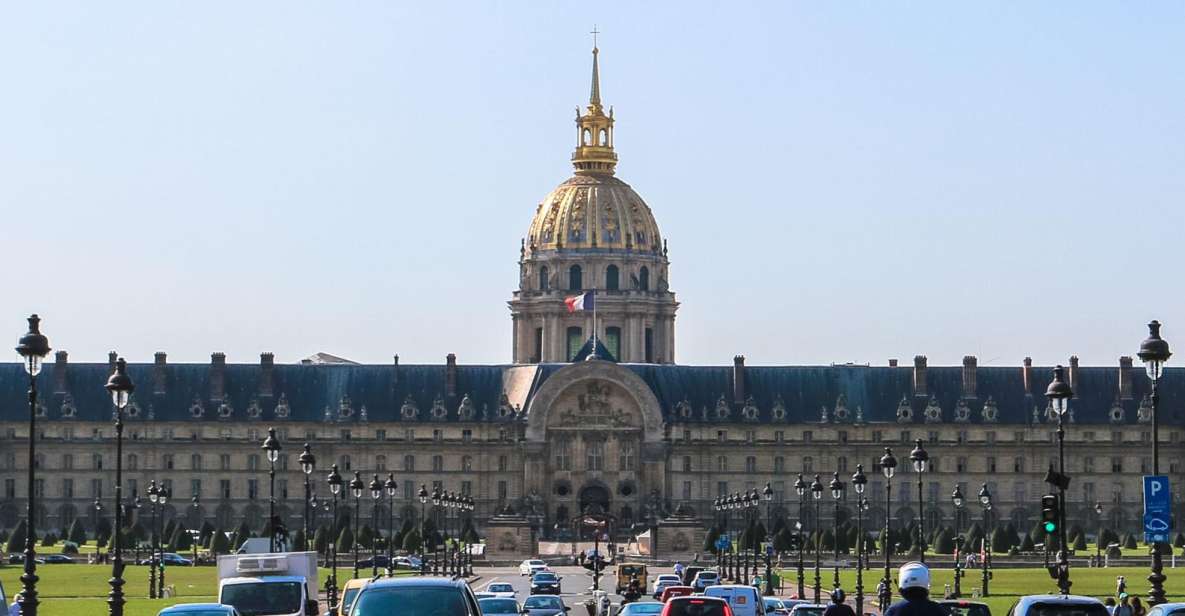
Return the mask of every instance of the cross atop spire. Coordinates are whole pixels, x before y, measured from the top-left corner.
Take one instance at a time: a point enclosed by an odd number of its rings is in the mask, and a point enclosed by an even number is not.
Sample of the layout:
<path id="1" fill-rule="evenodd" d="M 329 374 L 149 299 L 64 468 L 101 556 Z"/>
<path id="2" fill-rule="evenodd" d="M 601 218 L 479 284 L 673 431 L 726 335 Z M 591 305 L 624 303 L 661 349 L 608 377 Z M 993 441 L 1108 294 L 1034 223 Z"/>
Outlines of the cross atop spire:
<path id="1" fill-rule="evenodd" d="M 594 29 L 589 33 L 593 36 L 594 44 L 594 51 L 597 47 L 597 36 L 600 32 L 597 29 L 596 25 L 594 23 Z"/>

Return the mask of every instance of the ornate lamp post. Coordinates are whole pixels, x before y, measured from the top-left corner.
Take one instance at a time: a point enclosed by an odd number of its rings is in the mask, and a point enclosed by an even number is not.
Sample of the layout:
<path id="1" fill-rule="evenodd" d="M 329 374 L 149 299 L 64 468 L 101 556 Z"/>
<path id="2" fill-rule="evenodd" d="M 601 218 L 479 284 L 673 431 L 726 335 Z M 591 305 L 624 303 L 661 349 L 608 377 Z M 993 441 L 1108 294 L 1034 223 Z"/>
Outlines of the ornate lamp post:
<path id="1" fill-rule="evenodd" d="M 379 479 L 378 475 L 374 474 L 372 480 L 368 486 L 373 500 L 372 519 L 372 524 L 375 528 L 374 539 L 372 539 L 371 553 L 372 569 L 372 577 L 378 577 L 378 566 L 377 562 L 378 550 L 378 543 L 382 536 L 381 532 L 378 531 L 379 504 L 383 494 L 383 484 Z"/>
<path id="2" fill-rule="evenodd" d="M 747 494 L 745 502 L 749 529 L 751 530 L 750 535 L 750 548 L 747 552 L 747 561 L 744 581 L 751 582 L 753 576 L 756 576 L 758 567 L 757 565 L 758 551 L 760 548 L 761 538 L 756 535 L 756 524 L 759 513 L 758 509 L 761 498 L 755 488 Z M 752 573 L 750 574 L 749 564 L 751 564 Z"/>
<path id="3" fill-rule="evenodd" d="M 157 505 L 159 498 L 159 491 L 154 478 L 146 490 L 146 494 L 151 505 L 152 515 L 152 520 L 151 524 L 153 539 L 150 543 L 149 574 L 149 598 L 156 598 L 156 550 L 155 545 L 156 541 Z"/>
<path id="4" fill-rule="evenodd" d="M 302 452 L 298 458 L 304 478 L 304 488 L 305 492 L 304 505 L 304 538 L 302 550 L 308 551 L 309 545 L 310 523 L 310 517 L 315 511 L 316 506 L 313 502 L 312 488 L 311 483 L 311 475 L 315 471 L 316 463 L 316 459 L 312 451 L 309 443 L 305 443 Z"/>
<path id="5" fill-rule="evenodd" d="M 388 498 L 388 537 L 386 542 L 388 563 L 387 562 L 386 572 L 389 578 L 393 574 L 394 542 L 395 535 L 393 529 L 394 523 L 394 498 L 398 487 L 393 475 L 393 473 L 389 473 L 384 485 L 385 492 Z"/>
<path id="6" fill-rule="evenodd" d="M 845 484 L 839 479 L 838 472 L 834 472 L 829 486 L 833 499 L 834 505 L 833 524 L 834 542 L 833 540 L 834 562 L 834 569 L 833 588 L 840 588 L 840 583 L 839 577 L 840 533 L 839 526 L 840 504 L 845 495 Z"/>
<path id="7" fill-rule="evenodd" d="M 331 493 L 332 509 L 330 527 L 330 548 L 331 570 L 330 576 L 327 582 L 327 601 L 332 609 L 336 610 L 338 605 L 337 550 L 337 540 L 336 533 L 338 518 L 338 500 L 342 495 L 343 479 L 339 472 L 337 464 L 333 464 L 327 478 L 327 483 Z"/>
<path id="8" fill-rule="evenodd" d="M 929 461 L 929 456 L 923 446 L 923 441 L 919 438 L 916 442 L 916 447 L 911 451 L 910 456 L 914 470 L 917 475 L 918 513 L 918 546 L 921 562 L 925 563 L 925 552 L 927 548 L 924 530 L 924 510 L 923 477 L 928 467 Z"/>
<path id="9" fill-rule="evenodd" d="M 282 447 L 279 440 L 276 436 L 275 428 L 268 428 L 268 434 L 261 447 L 265 451 L 269 466 L 269 519 L 268 526 L 270 530 L 269 535 L 269 552 L 273 553 L 279 551 L 276 540 L 278 527 L 275 512 L 275 465 Z"/>
<path id="10" fill-rule="evenodd" d="M 991 577 L 991 550 L 989 545 L 984 548 L 984 561 L 981 567 L 982 571 L 982 590 L 981 595 L 985 597 L 989 595 L 989 581 Z M 985 482 L 977 495 L 983 509 L 984 524 L 986 528 L 990 528 L 990 514 L 992 507 L 992 497 Z"/>
<path id="11" fill-rule="evenodd" d="M 424 575 L 426 571 L 426 554 L 425 543 L 429 540 L 426 536 L 426 522 L 425 507 L 429 497 L 429 494 L 424 484 L 422 484 L 417 494 L 418 499 L 421 505 L 420 528 L 420 574 Z"/>
<path id="12" fill-rule="evenodd" d="M 856 598 L 856 612 L 859 616 L 864 614 L 863 607 L 864 600 L 862 575 L 864 568 L 864 551 L 865 547 L 863 524 L 863 513 L 869 504 L 864 496 L 867 482 L 867 478 L 864 473 L 862 464 L 858 464 L 856 472 L 851 476 L 851 482 L 857 495 L 857 528 L 856 537 L 857 565 Z"/>
<path id="13" fill-rule="evenodd" d="M 366 484 L 362 481 L 359 471 L 355 471 L 353 479 L 349 483 L 349 487 L 354 500 L 354 516 L 352 548 L 353 566 L 353 577 L 357 578 L 359 574 L 359 567 L 358 560 L 359 554 L 358 543 L 359 527 L 360 505 L 360 499 L 365 488 Z"/>
<path id="14" fill-rule="evenodd" d="M 96 530 L 96 541 L 98 538 L 98 528 L 99 522 L 102 516 L 102 512 L 103 508 L 101 498 L 96 497 L 93 504 L 94 514 L 94 526 Z M 116 507 L 118 509 L 120 505 L 117 500 Z M 97 551 L 96 555 L 99 555 Z"/>
<path id="15" fill-rule="evenodd" d="M 885 517 L 881 543 L 885 555 L 883 577 L 880 583 L 879 602 L 879 608 L 882 614 L 887 610 L 892 598 L 891 581 L 891 548 L 890 533 L 891 511 L 892 501 L 891 497 L 892 487 L 892 481 L 897 465 L 897 461 L 890 448 L 885 448 L 885 453 L 880 460 L 880 464 L 886 483 Z"/>
<path id="16" fill-rule="evenodd" d="M 433 508 L 433 522 L 434 520 L 432 541 L 433 557 L 432 569 L 434 576 L 442 573 L 439 550 L 440 545 L 437 538 L 441 533 L 441 528 L 440 511 L 443 498 L 442 488 L 439 486 L 435 486 L 432 493 L 431 500 Z"/>
<path id="17" fill-rule="evenodd" d="M 952 502 L 955 508 L 955 538 L 956 546 L 954 568 L 954 582 L 953 597 L 957 598 L 961 596 L 961 579 L 963 575 L 963 569 L 960 562 L 963 552 L 964 538 L 960 535 L 961 527 L 960 525 L 962 512 L 964 505 L 964 496 L 957 483 L 951 496 Z M 985 527 L 985 542 L 990 531 Z"/>
<path id="18" fill-rule="evenodd" d="M 28 319 L 29 331 L 19 339 L 18 346 L 14 348 L 20 356 L 29 378 L 28 400 L 29 404 L 29 413 L 27 499 L 27 534 L 24 553 L 24 572 L 21 578 L 22 590 L 18 598 L 21 616 L 36 616 L 39 603 L 36 585 L 39 579 L 36 573 L 35 531 L 36 511 L 35 453 L 37 402 L 36 376 L 41 372 L 43 361 L 50 349 L 47 337 L 41 334 L 39 330 L 40 318 L 34 313 Z"/>
<path id="19" fill-rule="evenodd" d="M 722 525 L 722 498 L 719 496 L 713 500 L 713 508 L 716 514 L 716 521 L 717 529 L 721 529 Z M 719 548 L 716 549 L 717 561 L 717 570 L 722 572 L 722 564 L 723 550 Z M 726 534 L 726 529 L 725 531 L 721 534 Z"/>
<path id="20" fill-rule="evenodd" d="M 803 534 L 803 528 L 802 519 L 805 508 L 805 495 L 809 485 L 804 480 L 803 473 L 798 473 L 794 486 L 799 499 L 799 506 L 798 519 L 795 524 L 798 541 L 797 584 L 797 598 L 802 599 L 805 593 L 804 566 L 804 558 L 805 542 Z"/>
<path id="21" fill-rule="evenodd" d="M 1056 432 L 1058 445 L 1059 473 L 1064 479 L 1065 476 L 1064 437 L 1064 417 L 1068 410 L 1068 404 L 1073 395 L 1072 387 L 1063 380 L 1064 367 L 1058 365 L 1054 370 L 1054 377 L 1047 389 L 1046 394 L 1057 417 L 1057 428 Z M 1058 498 L 1059 550 L 1057 554 L 1057 581 L 1060 592 L 1064 595 L 1068 595 L 1070 590 L 1067 532 L 1065 528 L 1065 479 L 1057 481 L 1059 493 Z M 1160 599 L 1163 601 L 1163 590 Z"/>
<path id="22" fill-rule="evenodd" d="M 125 566 L 121 554 L 122 543 L 119 530 L 122 524 L 121 506 L 122 500 L 122 458 L 123 412 L 135 387 L 131 379 L 127 374 L 127 362 L 122 358 L 118 358 L 116 365 L 116 370 L 110 377 L 105 387 L 111 396 L 115 410 L 116 456 L 116 471 L 114 492 L 115 512 L 115 527 L 118 531 L 114 533 L 113 542 L 114 557 L 112 563 L 112 576 L 109 581 L 110 589 L 107 601 L 110 616 L 122 616 L 125 602 L 122 588 L 124 584 L 123 574 Z"/>
<path id="23" fill-rule="evenodd" d="M 1153 475 L 1159 475 L 1159 443 L 1158 432 L 1159 428 L 1158 407 L 1159 399 L 1158 386 L 1163 374 L 1163 367 L 1171 356 L 1168 343 L 1160 337 L 1161 324 L 1155 320 L 1149 323 L 1149 337 L 1142 342 L 1137 356 L 1145 363 L 1147 375 L 1151 381 L 1150 400 L 1152 415 Z M 1149 605 L 1157 605 L 1166 602 L 1164 583 L 1167 578 L 1163 573 L 1163 566 L 1160 543 L 1153 545 L 1151 572 L 1147 579 L 1151 585 L 1148 597 Z"/>
<path id="24" fill-rule="evenodd" d="M 815 505 L 815 515 L 816 525 L 815 534 L 816 538 L 815 543 L 814 588 L 814 604 L 820 604 L 821 580 L 820 574 L 821 556 L 821 533 L 817 531 L 821 526 L 821 503 L 823 491 L 823 486 L 820 480 L 820 476 L 816 474 L 810 488 Z"/>
<path id="25" fill-rule="evenodd" d="M 729 555 L 730 561 L 730 578 L 735 581 L 740 579 L 741 575 L 740 570 L 740 559 L 743 548 L 743 543 L 740 539 L 743 531 L 738 528 L 737 540 L 732 543 L 732 548 Z M 730 511 L 736 511 L 738 520 L 743 527 L 743 515 L 740 511 L 742 505 L 739 494 L 734 492 L 729 498 L 728 503 Z"/>
<path id="26" fill-rule="evenodd" d="M 1096 546 L 1095 567 L 1103 567 L 1103 561 L 1101 551 L 1102 532 L 1096 538 Z M 1103 508 L 1100 502 L 1096 502 L 1094 509 L 1097 520 L 1097 528 L 1101 530 L 1102 526 L 1102 518 Z"/>
<path id="27" fill-rule="evenodd" d="M 158 569 L 157 584 L 157 598 L 164 598 L 165 576 L 165 566 L 163 561 L 164 545 L 163 537 L 159 536 L 163 533 L 163 527 L 164 507 L 171 496 L 171 491 L 167 486 L 163 485 L 159 488 L 158 495 L 158 501 L 161 508 L 160 515 L 158 519 L 157 536 L 157 550 L 156 565 Z"/>
<path id="28" fill-rule="evenodd" d="M 773 596 L 774 592 L 773 586 L 772 565 L 773 538 L 770 531 L 772 520 L 772 502 L 774 494 L 771 484 L 768 481 L 763 489 L 762 494 L 766 503 L 766 534 L 768 544 L 766 548 L 764 561 L 765 593 L 766 596 Z"/>
<path id="29" fill-rule="evenodd" d="M 197 566 L 197 559 L 198 539 L 191 534 L 192 562 L 192 566 Z M 191 507 L 193 508 L 195 520 L 197 519 L 200 506 L 200 495 L 196 492 L 191 499 Z M 200 532 L 198 535 L 200 539 Z"/>

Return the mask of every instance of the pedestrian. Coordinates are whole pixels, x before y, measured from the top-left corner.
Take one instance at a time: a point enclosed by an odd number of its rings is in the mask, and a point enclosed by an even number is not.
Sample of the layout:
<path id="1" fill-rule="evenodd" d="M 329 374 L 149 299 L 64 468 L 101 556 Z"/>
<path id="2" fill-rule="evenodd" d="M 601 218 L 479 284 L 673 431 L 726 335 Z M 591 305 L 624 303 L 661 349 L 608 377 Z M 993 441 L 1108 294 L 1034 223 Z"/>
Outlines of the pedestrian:
<path id="1" fill-rule="evenodd" d="M 946 612 L 935 602 L 929 599 L 930 589 L 930 573 L 925 564 L 918 562 L 908 562 L 900 567 L 898 575 L 898 586 L 903 600 L 893 604 L 885 611 L 884 616 L 946 616 Z"/>
<path id="2" fill-rule="evenodd" d="M 1132 612 L 1132 616 L 1146 616 L 1147 610 L 1141 601 L 1139 597 L 1132 597 L 1131 600 Z"/>
<path id="3" fill-rule="evenodd" d="M 8 608 L 8 616 L 20 616 L 21 611 L 20 604 L 21 593 L 18 593 L 14 598 L 13 602 Z"/>
<path id="4" fill-rule="evenodd" d="M 1107 609 L 1108 614 L 1113 616 L 1116 606 L 1116 600 L 1112 597 L 1107 597 L 1104 601 L 1105 608 Z"/>
<path id="5" fill-rule="evenodd" d="M 844 603 L 845 599 L 845 592 L 840 588 L 835 588 L 830 594 L 831 603 L 824 609 L 823 616 L 856 616 L 854 610 L 849 606 Z"/>
<path id="6" fill-rule="evenodd" d="M 1132 607 L 1130 602 L 1129 595 L 1125 592 L 1119 594 L 1119 603 L 1113 611 L 1113 616 L 1133 616 Z"/>

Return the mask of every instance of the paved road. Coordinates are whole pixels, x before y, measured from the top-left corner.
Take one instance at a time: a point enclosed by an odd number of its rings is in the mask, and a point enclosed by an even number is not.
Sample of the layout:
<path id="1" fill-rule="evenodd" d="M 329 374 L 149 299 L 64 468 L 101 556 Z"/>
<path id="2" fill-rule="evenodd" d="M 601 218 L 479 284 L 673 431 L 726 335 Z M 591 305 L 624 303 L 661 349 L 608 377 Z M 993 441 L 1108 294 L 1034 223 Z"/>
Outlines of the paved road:
<path id="1" fill-rule="evenodd" d="M 572 609 L 571 616 L 585 616 L 583 602 L 591 597 L 592 576 L 590 571 L 578 566 L 561 566 L 551 568 L 562 578 L 560 595 L 566 605 Z M 475 568 L 475 574 L 481 577 L 473 586 L 474 591 L 482 591 L 490 582 L 510 582 L 518 593 L 517 599 L 521 604 L 529 595 L 529 579 L 520 575 L 517 567 L 498 567 L 496 568 Z M 616 585 L 616 577 L 610 569 L 602 573 L 600 584 L 601 589 L 612 593 Z M 652 577 L 660 573 L 672 573 L 670 568 L 652 568 L 648 574 Z M 611 594 L 612 603 L 620 603 L 621 599 L 619 595 Z"/>

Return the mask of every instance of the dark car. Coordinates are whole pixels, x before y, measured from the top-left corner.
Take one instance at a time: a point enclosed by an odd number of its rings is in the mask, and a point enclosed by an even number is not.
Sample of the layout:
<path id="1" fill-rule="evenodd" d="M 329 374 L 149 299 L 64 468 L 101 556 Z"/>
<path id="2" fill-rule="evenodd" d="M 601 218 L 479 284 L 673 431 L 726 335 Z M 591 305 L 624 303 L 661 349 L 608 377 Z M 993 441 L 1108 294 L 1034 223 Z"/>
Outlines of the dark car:
<path id="1" fill-rule="evenodd" d="M 569 609 L 558 596 L 530 596 L 523 604 L 523 612 L 524 616 L 563 616 Z"/>
<path id="2" fill-rule="evenodd" d="M 174 553 L 164 553 L 161 561 L 167 566 L 193 566 L 193 561 Z"/>
<path id="3" fill-rule="evenodd" d="M 52 554 L 43 557 L 43 562 L 46 564 L 72 564 L 76 561 L 69 557 L 61 554 Z"/>
<path id="4" fill-rule="evenodd" d="M 548 594 L 559 595 L 561 592 L 561 578 L 552 572 L 538 572 L 531 577 L 529 594 L 533 595 L 540 594 Z"/>
<path id="5" fill-rule="evenodd" d="M 389 562 L 388 556 L 380 554 L 372 558 L 367 558 L 363 560 L 360 560 L 358 564 L 360 568 L 372 568 L 376 566 L 380 568 L 386 568 Z"/>
<path id="6" fill-rule="evenodd" d="M 991 616 L 991 610 L 987 604 L 980 602 L 974 602 L 962 600 L 942 600 L 938 602 L 940 606 L 949 616 Z"/>
<path id="7" fill-rule="evenodd" d="M 481 616 L 481 611 L 477 601 L 466 582 L 444 578 L 407 577 L 375 580 L 366 586 L 355 600 L 351 613 L 358 614 L 430 614 L 436 616 Z"/>

